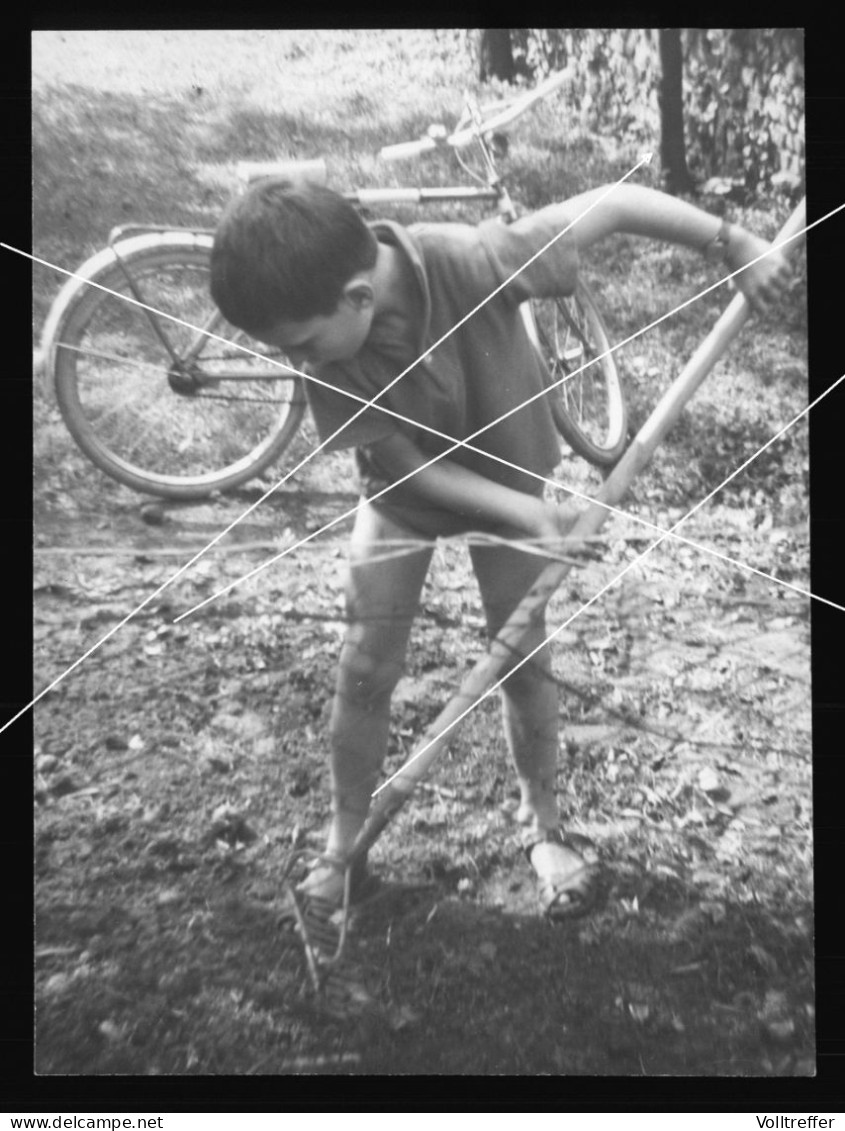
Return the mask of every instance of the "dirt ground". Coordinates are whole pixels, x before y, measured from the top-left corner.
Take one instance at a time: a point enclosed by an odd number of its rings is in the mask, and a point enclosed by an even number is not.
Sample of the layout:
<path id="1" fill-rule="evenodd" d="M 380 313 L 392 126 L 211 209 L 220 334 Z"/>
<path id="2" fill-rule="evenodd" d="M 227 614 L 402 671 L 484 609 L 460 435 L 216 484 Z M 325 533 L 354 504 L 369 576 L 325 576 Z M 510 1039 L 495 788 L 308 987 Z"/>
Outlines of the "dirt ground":
<path id="1" fill-rule="evenodd" d="M 371 860 L 383 883 L 379 897 L 354 916 L 345 953 L 340 1007 L 313 993 L 301 944 L 286 917 L 282 875 L 293 848 L 318 848 L 327 813 L 326 721 L 342 624 L 343 532 L 312 544 L 177 626 L 173 617 L 353 503 L 342 454 L 288 486 L 74 670 L 36 707 L 38 1073 L 198 1074 L 365 1073 L 635 1075 L 811 1075 L 814 1071 L 809 678 L 806 598 L 680 545 L 635 572 L 560 635 L 555 652 L 565 751 L 559 782 L 567 826 L 595 838 L 608 864 L 603 907 L 584 922 L 554 928 L 538 914 L 530 870 L 515 845 L 515 788 L 493 701 L 469 717 L 442 763 L 376 844 Z M 60 673 L 258 496 L 259 487 L 202 505 L 169 507 L 150 524 L 140 499 L 69 458 L 77 490 L 36 505 L 35 664 L 41 683 Z M 464 547 L 447 543 L 437 553 L 396 701 L 388 770 L 397 767 L 483 648 L 482 622 Z M 698 520 L 688 536 L 742 554 L 785 578 L 807 549 L 801 527 L 749 527 L 744 510 L 723 505 Z M 606 558 L 573 574 L 551 604 L 550 623 L 558 623 L 637 551 L 633 523 L 611 525 Z"/>

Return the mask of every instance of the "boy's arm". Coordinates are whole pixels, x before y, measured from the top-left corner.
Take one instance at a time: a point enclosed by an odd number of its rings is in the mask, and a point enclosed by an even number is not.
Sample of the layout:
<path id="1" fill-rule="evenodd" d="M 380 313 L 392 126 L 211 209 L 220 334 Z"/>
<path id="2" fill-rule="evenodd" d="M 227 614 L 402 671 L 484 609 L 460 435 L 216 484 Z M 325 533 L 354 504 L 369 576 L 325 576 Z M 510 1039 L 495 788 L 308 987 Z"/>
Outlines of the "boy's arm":
<path id="1" fill-rule="evenodd" d="M 703 252 L 719 237 L 722 227 L 721 220 L 684 201 L 658 191 L 636 185 L 622 184 L 616 186 L 599 204 L 594 203 L 608 191 L 606 186 L 580 194 L 560 205 L 553 205 L 543 212 L 560 208 L 562 226 L 573 221 L 572 233 L 580 251 L 615 231 L 670 241 Z M 735 278 L 736 284 L 757 311 L 766 312 L 785 292 L 790 274 L 789 266 L 781 251 L 776 250 Z M 738 225 L 731 223 L 724 253 L 725 265 L 735 272 L 768 250 L 770 244 Z"/>
<path id="2" fill-rule="evenodd" d="M 370 446 L 380 465 L 396 480 L 415 471 L 405 486 L 428 502 L 460 514 L 490 522 L 507 524 L 534 538 L 558 539 L 566 535 L 579 513 L 579 509 L 569 504 L 558 506 L 544 502 L 541 498 L 501 485 L 447 458 L 442 458 L 424 467 L 429 458 L 400 432 Z"/>

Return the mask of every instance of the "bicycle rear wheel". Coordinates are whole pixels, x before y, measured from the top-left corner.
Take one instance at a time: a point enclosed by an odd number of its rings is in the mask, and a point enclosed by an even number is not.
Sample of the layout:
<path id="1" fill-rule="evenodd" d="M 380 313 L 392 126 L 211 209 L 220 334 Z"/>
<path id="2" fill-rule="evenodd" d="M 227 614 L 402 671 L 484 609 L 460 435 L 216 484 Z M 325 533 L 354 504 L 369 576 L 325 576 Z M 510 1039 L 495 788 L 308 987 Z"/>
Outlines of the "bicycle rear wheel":
<path id="1" fill-rule="evenodd" d="M 227 323 L 217 311 L 209 292 L 211 236 L 185 232 L 139 236 L 116 246 L 120 259 L 102 252 L 83 273 L 91 283 L 74 280 L 56 303 L 59 310 L 49 344 L 58 405 L 70 433 L 89 458 L 113 478 L 135 489 L 168 498 L 192 499 L 237 486 L 257 475 L 280 457 L 297 431 L 306 406 L 301 380 L 274 362 L 286 361 L 280 352 L 267 349 Z M 153 311 L 180 319 L 181 323 L 139 307 L 132 299 L 140 299 Z"/>
<path id="2" fill-rule="evenodd" d="M 597 467 L 613 466 L 624 452 L 627 442 L 627 409 L 622 386 L 613 356 L 609 353 L 597 360 L 610 346 L 604 322 L 587 287 L 579 281 L 575 294 L 566 299 L 535 300 L 532 305 L 541 350 L 556 388 L 549 394 L 553 416 L 557 429 L 575 451 Z"/>

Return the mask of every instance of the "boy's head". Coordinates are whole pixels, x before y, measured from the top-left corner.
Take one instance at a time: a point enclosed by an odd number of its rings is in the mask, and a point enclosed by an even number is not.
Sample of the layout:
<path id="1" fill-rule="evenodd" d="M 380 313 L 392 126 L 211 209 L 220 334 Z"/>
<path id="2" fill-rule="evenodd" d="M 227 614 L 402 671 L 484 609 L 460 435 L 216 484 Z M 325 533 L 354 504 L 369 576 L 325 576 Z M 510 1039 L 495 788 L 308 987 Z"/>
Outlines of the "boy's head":
<path id="1" fill-rule="evenodd" d="M 277 178 L 265 178 L 228 206 L 216 230 L 211 260 L 211 294 L 227 320 L 256 338 L 284 348 L 294 361 L 296 355 L 318 362 L 347 359 L 357 353 L 367 336 L 373 312 L 372 273 L 377 261 L 378 241 L 351 204 L 337 193 L 320 185 L 296 184 Z"/>

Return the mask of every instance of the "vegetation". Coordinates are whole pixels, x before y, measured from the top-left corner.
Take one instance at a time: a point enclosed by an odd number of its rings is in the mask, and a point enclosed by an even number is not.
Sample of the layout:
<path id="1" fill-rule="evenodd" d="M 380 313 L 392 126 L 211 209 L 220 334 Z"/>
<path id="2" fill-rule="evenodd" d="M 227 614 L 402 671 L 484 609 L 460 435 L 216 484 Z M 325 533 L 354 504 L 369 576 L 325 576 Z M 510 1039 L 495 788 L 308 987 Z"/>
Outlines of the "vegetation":
<path id="1" fill-rule="evenodd" d="M 692 172 L 700 182 L 716 178 L 724 182 L 724 189 L 752 196 L 762 189 L 776 188 L 796 197 L 803 180 L 804 140 L 804 93 L 803 32 L 799 29 L 690 29 L 682 29 L 683 79 L 683 114 L 686 146 Z M 646 29 L 512 29 L 510 36 L 512 63 L 510 74 L 536 74 L 566 68 L 571 71 L 570 101 L 579 109 L 583 126 L 635 136 L 654 136 L 668 129 L 673 133 L 672 110 L 660 85 L 666 76 L 666 32 Z M 507 56 L 499 40 L 493 58 L 507 69 Z M 677 189 L 689 188 L 680 177 Z"/>

